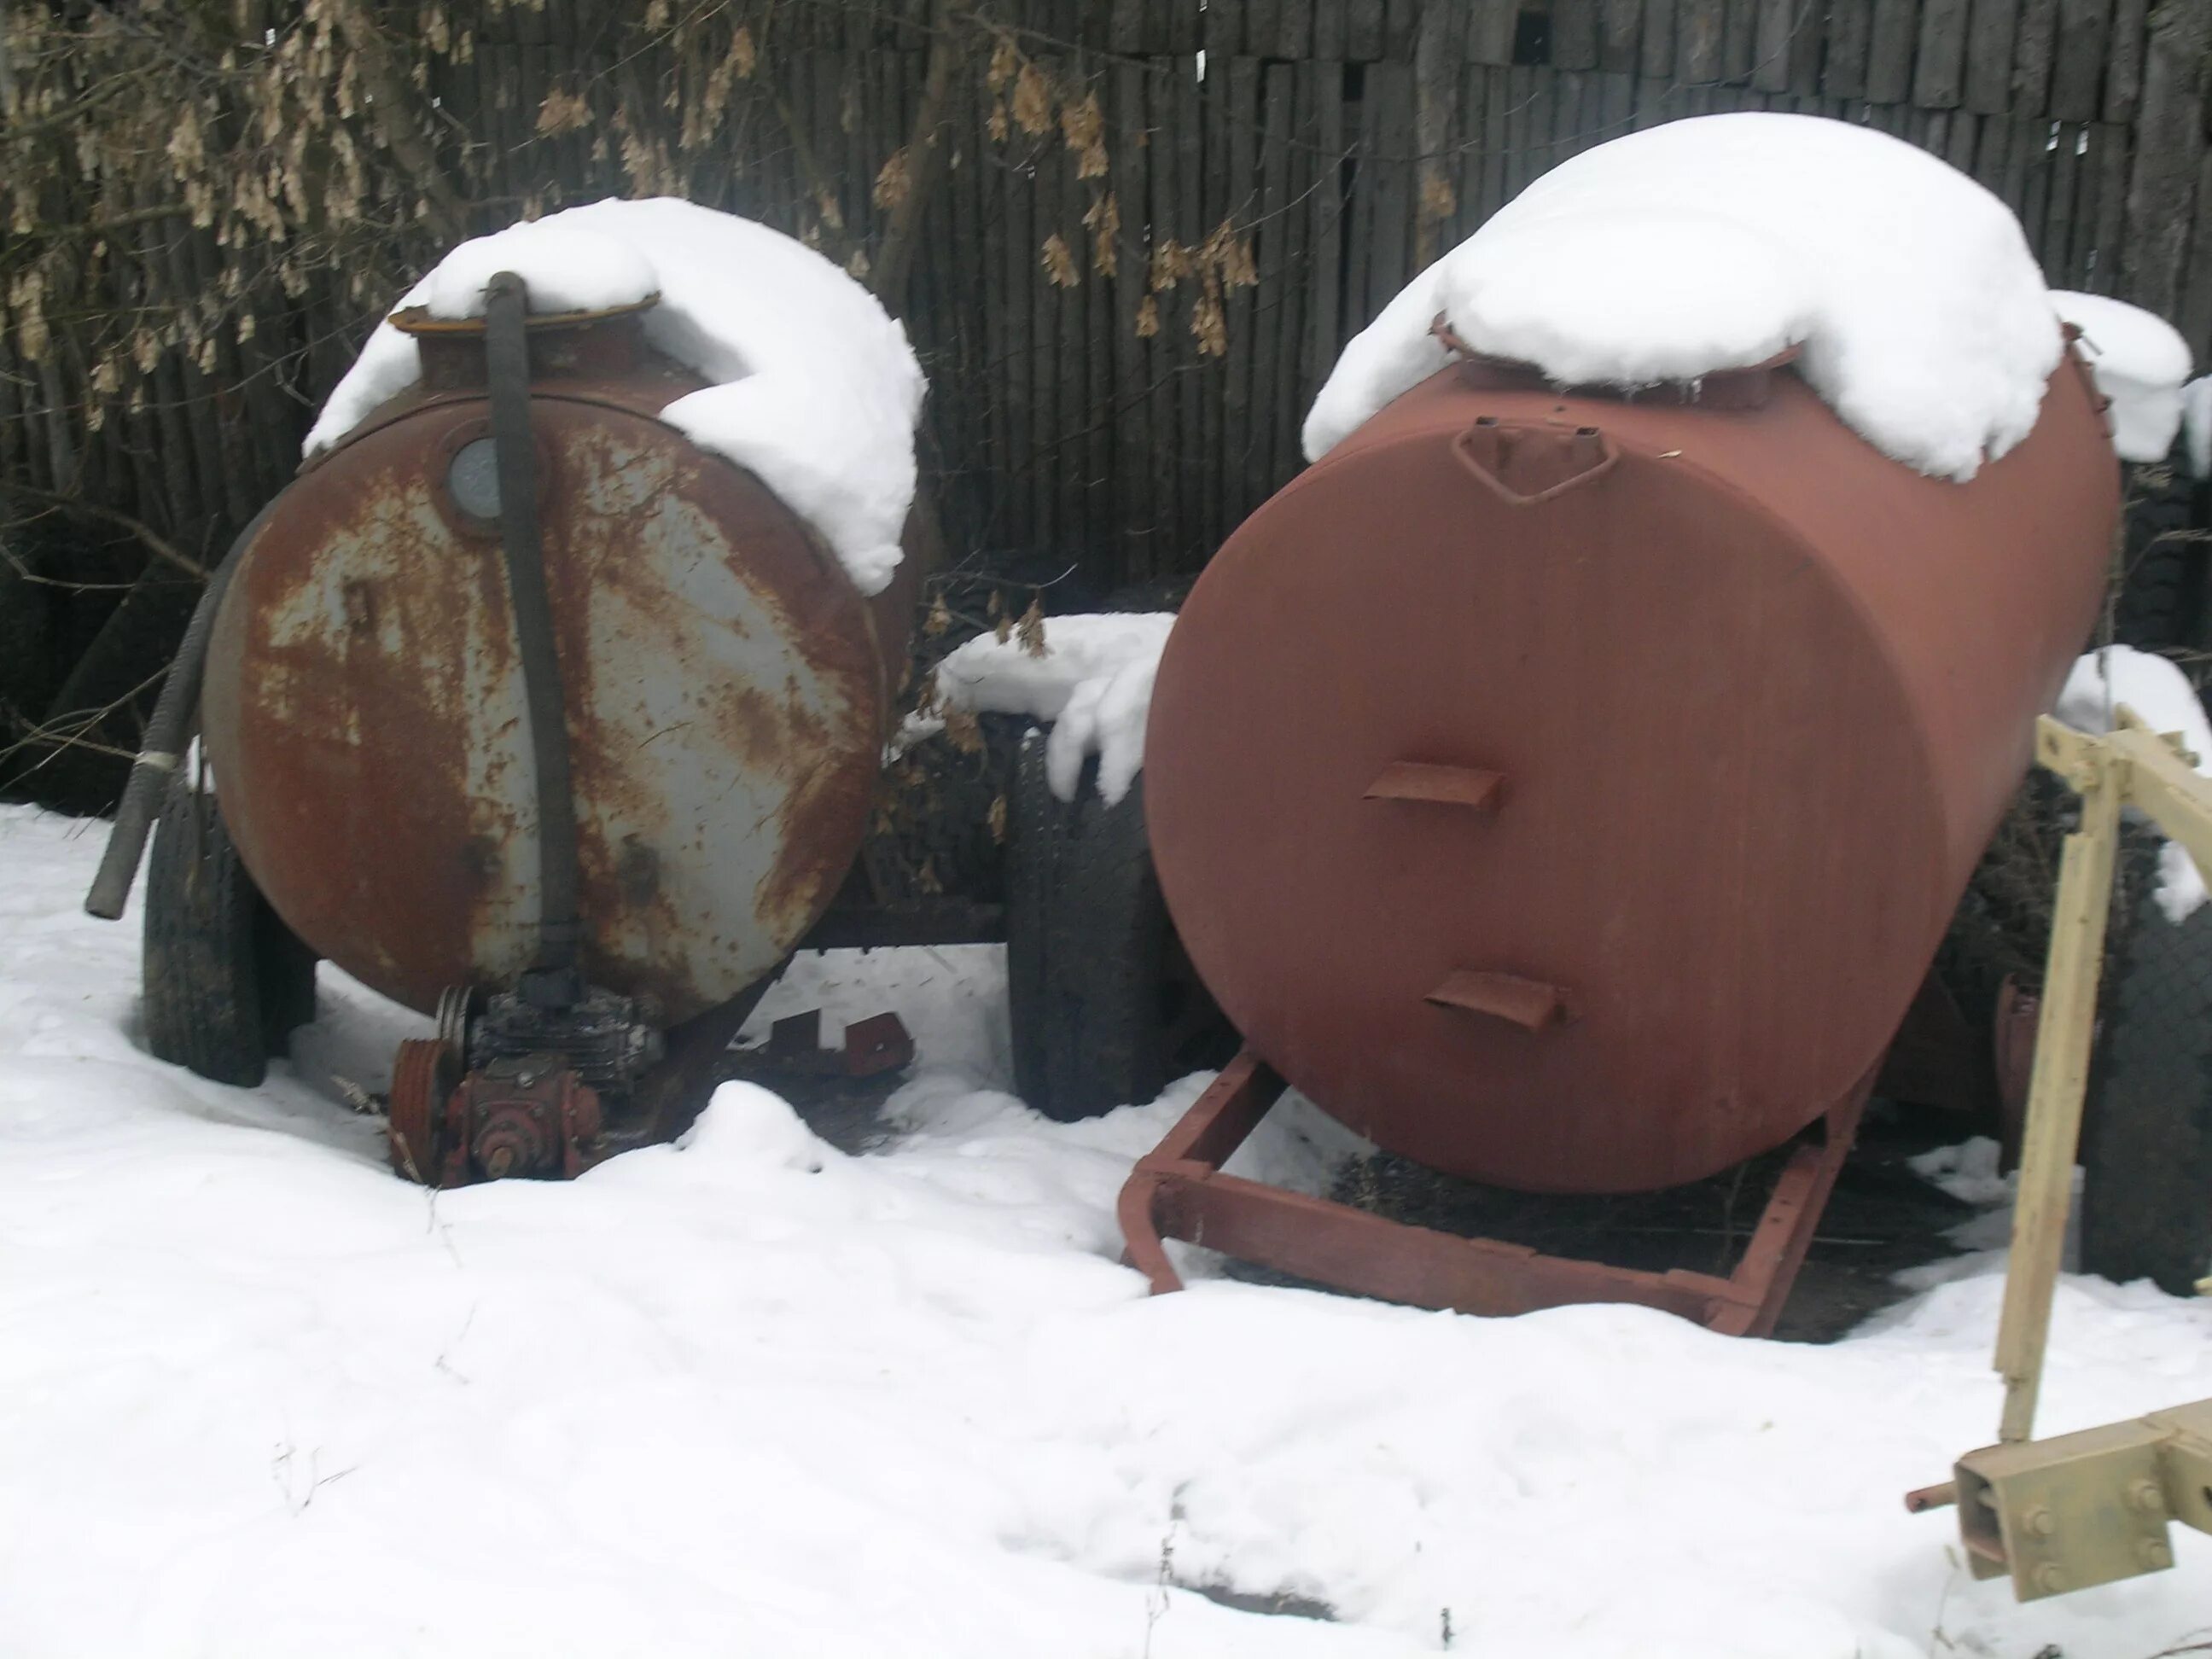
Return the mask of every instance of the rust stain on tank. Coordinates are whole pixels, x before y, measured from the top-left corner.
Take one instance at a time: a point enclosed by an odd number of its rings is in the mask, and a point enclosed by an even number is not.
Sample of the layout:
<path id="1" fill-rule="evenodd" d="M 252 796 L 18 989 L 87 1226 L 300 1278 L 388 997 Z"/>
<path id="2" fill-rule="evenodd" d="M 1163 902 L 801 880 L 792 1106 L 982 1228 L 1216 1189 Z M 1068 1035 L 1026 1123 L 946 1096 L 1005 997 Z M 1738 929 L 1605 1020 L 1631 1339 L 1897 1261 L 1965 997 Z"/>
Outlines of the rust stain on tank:
<path id="1" fill-rule="evenodd" d="M 649 417 L 695 382 L 649 353 L 617 379 L 587 350 L 533 396 L 545 558 L 562 669 L 579 811 L 586 971 L 599 983 L 648 999 L 672 1024 L 727 999 L 774 965 L 826 905 L 858 848 L 879 754 L 889 670 L 871 609 L 824 548 L 760 483 Z M 240 852 L 279 911 L 319 951 L 398 1000 L 427 1009 L 446 983 L 499 983 L 526 964 L 536 913 L 534 792 L 504 566 L 495 526 L 460 510 L 447 492 L 446 467 L 488 424 L 480 392 L 446 342 L 437 385 L 396 398 L 337 451 L 305 469 L 244 561 L 220 621 L 205 701 L 210 746 Z"/>

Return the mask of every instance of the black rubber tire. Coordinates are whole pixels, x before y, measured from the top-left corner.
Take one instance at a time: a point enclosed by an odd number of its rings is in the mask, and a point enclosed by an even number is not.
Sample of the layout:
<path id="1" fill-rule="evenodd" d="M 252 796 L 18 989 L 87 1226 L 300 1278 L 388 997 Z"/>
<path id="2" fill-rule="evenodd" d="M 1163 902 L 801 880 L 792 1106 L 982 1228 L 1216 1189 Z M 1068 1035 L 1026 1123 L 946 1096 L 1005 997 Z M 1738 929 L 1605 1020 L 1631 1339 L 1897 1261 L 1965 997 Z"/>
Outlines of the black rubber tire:
<path id="1" fill-rule="evenodd" d="M 1091 764 L 1072 803 L 1058 801 L 1048 785 L 1043 731 L 1028 735 L 1018 758 L 1009 815 L 1007 900 L 1009 1002 L 1018 1092 L 1035 1109 L 1061 1121 L 1094 1116 L 1124 1104 L 1149 1103 L 1178 1076 L 1226 1060 L 1235 1038 L 1183 957 L 1158 887 L 1144 826 L 1141 775 L 1118 804 L 1106 805 L 1096 789 Z"/>
<path id="2" fill-rule="evenodd" d="M 283 1052 L 291 1030 L 314 1018 L 314 956 L 274 914 L 245 871 L 211 796 L 203 795 L 179 769 L 169 780 L 147 865 L 142 979 L 144 1030 L 149 1052 L 213 1081 L 251 1088 L 264 1080 L 268 1057 Z"/>
<path id="3" fill-rule="evenodd" d="M 2127 498 L 2121 568 L 2113 600 L 2113 636 L 2117 642 L 2150 651 L 2166 651 L 2192 646 L 2206 601 L 2205 491 L 2189 477 L 2177 449 L 2176 457 L 2160 466 L 2130 465 L 2124 473 Z"/>
<path id="4" fill-rule="evenodd" d="M 2212 906 L 2201 907 L 2178 925 L 2168 921 L 2155 901 L 2155 843 L 2137 836 L 2124 859 L 2100 987 L 2100 1025 L 2082 1129 L 2081 1266 L 2087 1271 L 2120 1283 L 2147 1278 L 2172 1294 L 2186 1296 L 2212 1267 Z"/>

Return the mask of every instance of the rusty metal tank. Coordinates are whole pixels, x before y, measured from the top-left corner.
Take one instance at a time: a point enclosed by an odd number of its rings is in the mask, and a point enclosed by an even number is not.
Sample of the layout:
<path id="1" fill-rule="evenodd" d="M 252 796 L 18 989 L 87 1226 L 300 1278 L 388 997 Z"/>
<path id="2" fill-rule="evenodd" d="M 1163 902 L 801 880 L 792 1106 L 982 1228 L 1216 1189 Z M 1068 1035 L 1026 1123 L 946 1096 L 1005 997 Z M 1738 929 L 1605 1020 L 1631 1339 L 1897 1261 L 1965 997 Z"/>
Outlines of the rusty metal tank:
<path id="1" fill-rule="evenodd" d="M 1975 862 L 2028 763 L 2033 729 L 2093 627 L 2118 505 L 2117 465 L 2088 379 L 2069 349 L 2031 437 L 1965 485 L 1925 477 L 1875 452 L 1782 364 L 1631 400 L 1553 389 L 1507 364 L 1461 362 L 1400 398 L 1258 510 L 1216 556 L 1192 592 L 1161 662 L 1147 738 L 1146 816 L 1163 890 L 1193 963 L 1256 1054 L 1324 1109 L 1387 1148 L 1449 1173 L 1533 1192 L 1631 1192 L 1698 1179 L 1783 1143 L 1867 1079 L 1900 1024 Z"/>
<path id="2" fill-rule="evenodd" d="M 655 411 L 702 382 L 646 347 L 636 314 L 531 319 L 529 424 L 537 446 L 539 520 L 572 747 L 584 975 L 670 1025 L 726 1001 L 772 970 L 822 913 L 848 868 L 866 828 L 893 681 L 903 661 L 908 583 L 868 601 L 819 539 L 757 478 L 659 422 Z M 416 319 L 425 376 L 302 471 L 245 549 L 216 623 L 201 708 L 225 823 L 247 868 L 281 918 L 316 951 L 401 1003 L 428 1012 L 447 987 L 510 984 L 531 962 L 539 912 L 537 813 L 524 683 L 501 550 L 481 325 L 445 327 Z"/>

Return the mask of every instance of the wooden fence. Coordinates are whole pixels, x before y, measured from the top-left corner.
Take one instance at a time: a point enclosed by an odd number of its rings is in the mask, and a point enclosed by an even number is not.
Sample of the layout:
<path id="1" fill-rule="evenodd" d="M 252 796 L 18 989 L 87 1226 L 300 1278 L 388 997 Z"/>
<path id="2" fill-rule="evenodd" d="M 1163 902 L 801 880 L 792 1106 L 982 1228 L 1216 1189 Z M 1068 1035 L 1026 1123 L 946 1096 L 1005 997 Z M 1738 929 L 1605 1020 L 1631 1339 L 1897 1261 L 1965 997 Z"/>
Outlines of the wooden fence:
<path id="1" fill-rule="evenodd" d="M 1091 590 L 1193 568 L 1299 464 L 1298 424 L 1338 349 L 1419 268 L 1552 165 L 1618 133 L 1692 114 L 1749 108 L 1808 112 L 1875 125 L 1947 156 L 2015 208 L 2053 283 L 2121 295 L 2172 318 L 2202 355 L 2212 341 L 2212 182 L 2204 140 L 2212 0 L 757 0 L 714 9 L 714 49 L 678 52 L 665 6 L 591 0 L 508 0 L 471 9 L 430 0 L 439 21 L 408 71 L 436 112 L 423 126 L 476 228 L 605 194 L 675 190 L 799 233 L 859 272 L 870 271 L 908 180 L 925 176 L 912 143 L 936 43 L 956 35 L 912 264 L 901 308 L 933 380 L 927 460 L 954 554 L 1078 567 Z M 0 354 L 1 483 L 87 497 L 204 553 L 283 478 L 306 417 L 388 295 L 352 301 L 319 276 L 249 340 L 157 357 L 160 394 L 105 430 L 82 420 L 97 382 L 82 354 L 38 362 L 16 342 Z M 185 289 L 217 282 L 227 254 L 170 234 L 142 280 Z M 383 5 L 387 38 L 408 33 L 410 7 Z"/>

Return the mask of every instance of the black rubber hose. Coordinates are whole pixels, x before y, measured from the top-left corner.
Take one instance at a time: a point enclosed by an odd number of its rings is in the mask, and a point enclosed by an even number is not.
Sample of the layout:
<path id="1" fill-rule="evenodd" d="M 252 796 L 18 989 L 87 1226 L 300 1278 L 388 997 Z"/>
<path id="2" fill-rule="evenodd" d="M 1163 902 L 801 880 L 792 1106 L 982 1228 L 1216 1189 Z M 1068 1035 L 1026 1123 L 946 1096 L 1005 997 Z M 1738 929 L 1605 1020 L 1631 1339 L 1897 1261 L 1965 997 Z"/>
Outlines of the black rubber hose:
<path id="1" fill-rule="evenodd" d="M 530 426 L 526 284 L 519 275 L 501 271 L 487 286 L 485 340 L 501 535 L 531 728 L 538 814 L 540 923 L 536 967 L 565 978 L 575 966 L 578 951 L 578 831 L 572 789 L 565 703 L 538 525 L 535 446 Z"/>
<path id="2" fill-rule="evenodd" d="M 240 556 L 273 510 L 273 501 L 248 524 L 210 577 L 173 660 L 129 777 L 102 860 L 84 904 L 93 916 L 112 921 L 121 918 L 142 862 L 148 838 L 158 813 L 169 775 L 182 763 L 181 750 L 198 702 L 209 642 L 219 606 Z"/>

